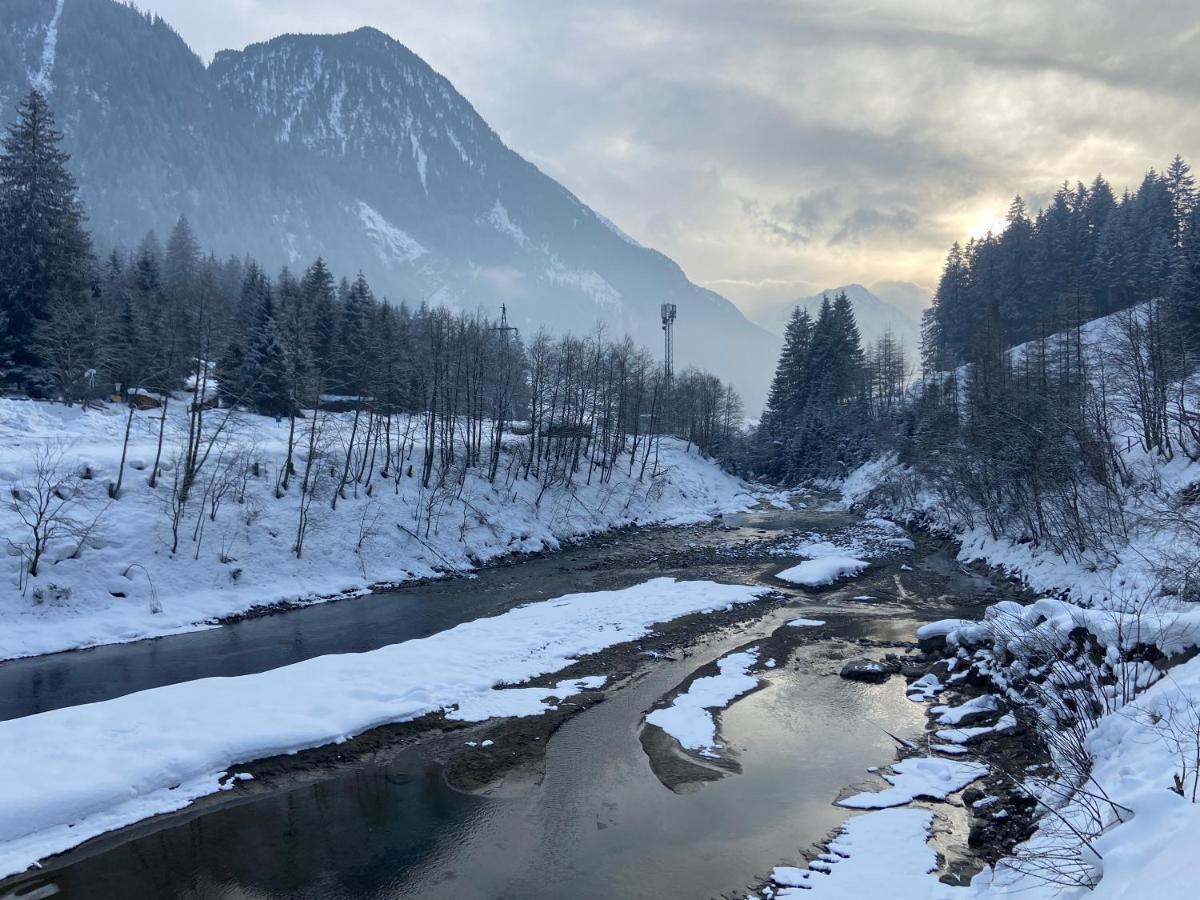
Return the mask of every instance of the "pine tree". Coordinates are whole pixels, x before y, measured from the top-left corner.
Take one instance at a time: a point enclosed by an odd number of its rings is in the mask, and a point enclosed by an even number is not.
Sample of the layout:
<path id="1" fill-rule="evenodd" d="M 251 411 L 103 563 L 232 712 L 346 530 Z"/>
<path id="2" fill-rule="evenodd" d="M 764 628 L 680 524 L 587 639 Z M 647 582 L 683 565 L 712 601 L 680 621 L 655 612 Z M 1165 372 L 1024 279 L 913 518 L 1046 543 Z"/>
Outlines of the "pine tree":
<path id="1" fill-rule="evenodd" d="M 1197 195 L 1194 177 L 1188 164 L 1177 154 L 1168 167 L 1165 177 L 1168 190 L 1171 199 L 1172 217 L 1171 244 L 1175 247 L 1181 246 L 1185 237 L 1197 203 Z"/>
<path id="2" fill-rule="evenodd" d="M 291 396 L 292 381 L 290 377 L 287 353 L 280 336 L 271 286 L 263 277 L 260 284 L 258 305 L 243 364 L 246 395 L 244 402 L 257 412 L 278 418 L 290 414 L 294 405 Z"/>
<path id="3" fill-rule="evenodd" d="M 75 316 L 71 308 L 83 304 L 90 288 L 92 261 L 90 238 L 84 228 L 84 215 L 77 193 L 76 181 L 67 169 L 69 158 L 60 148 L 62 137 L 44 97 L 36 89 L 20 104 L 17 121 L 10 126 L 0 151 L 0 311 L 5 315 L 17 377 L 31 385 L 41 361 L 32 340 L 37 323 L 47 317 L 53 303 L 65 315 Z"/>
<path id="4" fill-rule="evenodd" d="M 336 369 L 342 392 L 354 396 L 362 396 L 368 389 L 368 368 L 366 364 L 367 349 L 370 343 L 371 318 L 375 299 L 361 271 L 355 281 L 343 291 L 345 298 L 338 330 L 336 351 L 337 359 Z"/>
<path id="5" fill-rule="evenodd" d="M 808 312 L 798 306 L 793 311 L 785 330 L 784 343 L 771 386 L 763 422 L 769 431 L 783 427 L 794 418 L 802 404 L 800 393 L 803 386 L 804 369 L 810 347 L 812 332 L 812 320 Z"/>
<path id="6" fill-rule="evenodd" d="M 1200 351 L 1200 206 L 1193 210 L 1184 235 L 1183 244 L 1172 276 L 1170 309 L 1174 324 L 1181 332 L 1187 344 L 1193 352 Z"/>
<path id="7" fill-rule="evenodd" d="M 333 374 L 338 323 L 337 292 L 334 278 L 322 258 L 318 258 L 306 271 L 301 284 L 301 291 L 310 322 L 308 356 L 318 380 L 329 382 Z"/>

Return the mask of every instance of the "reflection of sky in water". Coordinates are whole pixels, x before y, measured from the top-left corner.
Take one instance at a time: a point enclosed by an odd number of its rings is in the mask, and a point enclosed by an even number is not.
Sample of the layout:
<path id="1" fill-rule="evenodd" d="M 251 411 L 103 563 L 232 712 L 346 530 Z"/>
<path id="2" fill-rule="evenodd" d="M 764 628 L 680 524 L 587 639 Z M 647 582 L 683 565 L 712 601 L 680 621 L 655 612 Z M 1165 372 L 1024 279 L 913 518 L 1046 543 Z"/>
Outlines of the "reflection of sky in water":
<path id="1" fill-rule="evenodd" d="M 723 738 L 737 750 L 743 772 L 683 794 L 673 794 L 655 779 L 636 735 L 641 713 L 703 663 L 752 638 L 746 634 L 659 669 L 567 723 L 550 742 L 543 785 L 512 796 L 487 798 L 458 794 L 411 753 L 382 768 L 364 766 L 321 782 L 234 806 L 122 843 L 49 876 L 70 900 L 169 900 L 173 898 L 314 898 L 344 900 L 531 898 L 700 897 L 735 891 L 828 834 L 846 814 L 830 804 L 844 787 L 867 779 L 866 768 L 890 761 L 895 748 L 883 729 L 899 734 L 919 732 L 922 708 L 905 700 L 900 678 L 877 687 L 841 680 L 826 643 L 799 649 L 800 671 L 782 665 L 771 672 L 772 686 L 742 699 L 723 715 Z M 836 617 L 829 630 L 844 637 L 911 637 L 913 614 L 893 605 L 853 603 L 853 594 L 895 595 L 891 566 L 812 600 L 812 606 Z M 494 582 L 497 595 L 519 591 L 525 573 L 546 575 L 551 560 L 485 573 L 474 588 Z M 811 528 L 812 513 L 754 514 L 736 522 L 744 531 L 782 523 Z M 947 588 L 943 581 L 904 574 L 910 588 L 924 598 Z M 795 616 L 795 608 L 774 613 L 775 626 Z"/>
<path id="2" fill-rule="evenodd" d="M 362 768 L 325 781 L 223 810 L 122 845 L 53 876 L 67 898 L 225 898 L 332 898 L 520 898 L 695 897 L 736 890 L 773 865 L 825 836 L 845 814 L 829 805 L 838 792 L 893 755 L 892 743 L 870 720 L 898 733 L 919 729 L 921 708 L 904 699 L 900 680 L 881 687 L 866 686 L 819 674 L 824 664 L 799 672 L 781 668 L 772 672 L 772 685 L 736 703 L 723 717 L 725 740 L 738 750 L 743 772 L 685 794 L 673 794 L 654 779 L 635 732 L 642 711 L 701 662 L 694 657 L 653 674 L 568 723 L 551 741 L 544 784 L 512 797 L 492 799 L 459 794 L 444 785 L 438 772 L 405 755 L 387 768 Z"/>

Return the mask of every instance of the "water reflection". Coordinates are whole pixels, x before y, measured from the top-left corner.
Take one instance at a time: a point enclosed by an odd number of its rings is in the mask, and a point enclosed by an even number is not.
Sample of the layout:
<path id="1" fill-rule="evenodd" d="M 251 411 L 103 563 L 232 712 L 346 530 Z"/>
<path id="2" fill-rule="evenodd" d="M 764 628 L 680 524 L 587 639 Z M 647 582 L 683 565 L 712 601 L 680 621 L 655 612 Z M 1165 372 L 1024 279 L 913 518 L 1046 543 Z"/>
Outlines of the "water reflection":
<path id="1" fill-rule="evenodd" d="M 739 752 L 744 772 L 685 795 L 671 793 L 654 778 L 635 734 L 642 710 L 700 661 L 694 659 L 665 669 L 569 722 L 550 742 L 543 784 L 515 797 L 485 798 L 463 795 L 446 788 L 439 771 L 409 754 L 383 767 L 368 767 L 222 810 L 121 845 L 49 876 L 67 898 L 163 898 L 320 898 L 324 900 L 367 900 L 371 898 L 640 898 L 707 897 L 739 889 L 771 865 L 826 835 L 844 816 L 829 803 L 844 785 L 862 778 L 866 767 L 889 761 L 894 747 L 874 722 L 898 734 L 918 732 L 921 709 L 903 698 L 901 683 L 868 687 L 821 674 L 822 664 L 774 673 L 772 686 L 742 701 L 725 714 L 725 734 Z"/>

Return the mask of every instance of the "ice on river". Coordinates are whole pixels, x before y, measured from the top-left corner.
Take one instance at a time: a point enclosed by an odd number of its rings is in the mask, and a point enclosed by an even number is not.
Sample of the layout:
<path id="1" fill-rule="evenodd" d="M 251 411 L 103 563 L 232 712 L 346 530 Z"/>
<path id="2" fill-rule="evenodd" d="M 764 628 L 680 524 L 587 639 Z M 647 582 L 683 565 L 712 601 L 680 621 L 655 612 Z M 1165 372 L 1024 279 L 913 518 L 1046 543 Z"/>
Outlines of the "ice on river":
<path id="1" fill-rule="evenodd" d="M 374 727 L 443 711 L 452 718 L 476 721 L 495 715 L 537 715 L 551 698 L 600 683 L 592 678 L 544 688 L 498 688 L 562 670 L 579 658 L 649 634 L 653 625 L 696 613 L 714 612 L 757 599 L 766 588 L 660 578 L 623 590 L 574 594 L 513 609 L 499 616 L 474 620 L 431 636 L 361 653 L 323 656 L 262 673 L 173 684 L 98 703 L 60 709 L 0 724 L 0 877 L 21 871 L 37 861 L 102 833 L 162 812 L 180 809 L 196 798 L 219 790 L 218 776 L 237 763 L 337 742 Z"/>

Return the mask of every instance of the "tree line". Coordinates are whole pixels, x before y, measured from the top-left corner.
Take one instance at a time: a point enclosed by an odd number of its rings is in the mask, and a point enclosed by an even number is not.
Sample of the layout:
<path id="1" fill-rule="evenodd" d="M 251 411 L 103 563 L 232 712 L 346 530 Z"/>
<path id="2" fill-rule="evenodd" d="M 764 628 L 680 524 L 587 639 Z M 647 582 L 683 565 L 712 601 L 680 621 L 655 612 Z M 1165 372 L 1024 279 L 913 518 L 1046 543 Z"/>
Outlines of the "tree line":
<path id="1" fill-rule="evenodd" d="M 672 433 L 709 456 L 727 456 L 741 427 L 742 403 L 732 388 L 698 369 L 669 374 L 649 352 L 600 328 L 585 336 L 521 335 L 505 318 L 382 300 L 362 276 L 339 279 L 320 258 L 297 274 L 285 268 L 272 278 L 254 260 L 205 255 L 187 220 L 180 218 L 164 245 L 151 233 L 132 251 L 115 249 L 98 262 L 46 98 L 35 91 L 22 104 L 0 150 L 0 363 L 6 383 L 33 396 L 85 404 L 116 398 L 128 405 L 125 445 L 138 405 L 161 405 L 157 453 L 149 475 L 150 486 L 171 471 L 175 543 L 187 508 L 214 498 L 217 467 L 241 409 L 288 422 L 286 452 L 278 467 L 277 494 L 299 490 L 302 511 L 295 552 L 303 550 L 305 497 L 311 504 L 319 481 L 328 503 L 410 477 L 431 493 L 461 485 L 472 470 L 492 481 L 533 478 L 547 488 L 579 480 L 607 482 L 619 467 L 635 478 L 658 473 L 659 436 Z M 183 409 L 183 434 L 169 435 L 167 411 L 173 405 Z M 118 499 L 126 473 L 124 453 L 109 495 Z M 164 455 L 174 455 L 174 465 L 162 467 Z"/>
<path id="2" fill-rule="evenodd" d="M 842 291 L 832 299 L 825 295 L 816 318 L 797 306 L 786 326 L 784 344 L 769 393 L 767 405 L 755 435 L 755 446 L 745 463 L 757 474 L 779 481 L 794 481 L 818 475 L 843 474 L 866 460 L 878 445 L 878 433 L 898 410 L 910 373 L 904 346 L 890 333 L 883 334 L 873 345 L 864 348 L 850 299 Z"/>
<path id="3" fill-rule="evenodd" d="M 799 309 L 791 319 L 766 413 L 757 432 L 755 463 L 759 471 L 782 480 L 841 474 L 871 456 L 892 450 L 917 478 L 892 480 L 893 489 L 935 486 L 946 521 L 982 525 L 996 537 L 1015 535 L 1077 557 L 1125 535 L 1131 527 L 1129 499 L 1138 482 L 1137 456 L 1200 458 L 1200 413 L 1197 409 L 1196 363 L 1200 353 L 1200 207 L 1189 166 L 1177 156 L 1164 174 L 1149 171 L 1138 190 L 1116 199 L 1104 179 L 1058 191 L 1049 207 L 1031 218 L 1019 196 L 1013 203 L 1004 231 L 951 248 L 932 307 L 923 323 L 920 380 L 912 383 L 903 353 L 886 341 L 864 352 L 846 298 L 827 299 L 815 322 Z"/>
<path id="4" fill-rule="evenodd" d="M 1019 194 L 1009 208 L 1004 229 L 950 248 L 932 306 L 923 321 L 923 367 L 928 371 L 943 371 L 973 360 L 981 347 L 1011 346 L 1050 335 L 1156 297 L 1169 300 L 1181 328 L 1200 337 L 1200 211 L 1194 177 L 1188 164 L 1177 155 L 1162 174 L 1150 168 L 1135 191 L 1116 197 L 1110 184 L 1100 175 L 1089 184 L 1061 185 L 1047 207 L 1032 215 Z"/>

